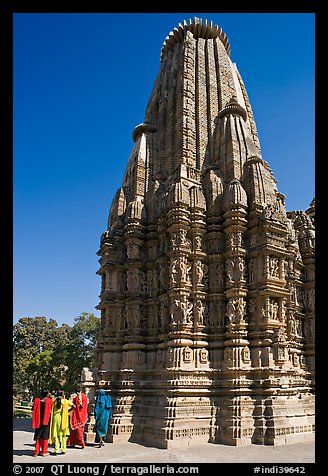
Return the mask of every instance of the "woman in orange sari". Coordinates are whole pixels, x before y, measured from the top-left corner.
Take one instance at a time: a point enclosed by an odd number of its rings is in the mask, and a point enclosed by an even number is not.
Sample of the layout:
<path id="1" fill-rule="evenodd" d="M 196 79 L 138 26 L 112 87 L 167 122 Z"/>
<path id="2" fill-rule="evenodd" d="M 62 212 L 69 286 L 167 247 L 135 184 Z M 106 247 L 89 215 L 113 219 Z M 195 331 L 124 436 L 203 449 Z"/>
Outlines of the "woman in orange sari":
<path id="1" fill-rule="evenodd" d="M 82 391 L 82 390 L 79 386 L 76 391 L 76 395 L 72 400 L 74 407 L 70 414 L 70 434 L 67 440 L 67 445 L 74 447 L 76 445 L 81 446 L 83 449 L 85 445 L 84 440 L 84 427 L 88 419 L 88 400 L 86 396 Z"/>

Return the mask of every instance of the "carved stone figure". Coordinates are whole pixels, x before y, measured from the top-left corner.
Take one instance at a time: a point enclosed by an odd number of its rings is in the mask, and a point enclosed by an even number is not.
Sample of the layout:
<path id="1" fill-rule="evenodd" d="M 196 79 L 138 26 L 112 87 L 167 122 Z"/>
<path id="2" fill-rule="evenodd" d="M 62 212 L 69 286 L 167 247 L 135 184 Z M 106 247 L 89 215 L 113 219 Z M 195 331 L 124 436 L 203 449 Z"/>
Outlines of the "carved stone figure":
<path id="1" fill-rule="evenodd" d="M 127 287 L 128 291 L 137 291 L 139 288 L 139 274 L 138 269 L 134 268 L 127 270 Z"/>
<path id="2" fill-rule="evenodd" d="M 135 259 L 139 258 L 139 249 L 138 245 L 137 245 L 133 243 L 129 243 L 127 246 L 127 257 L 133 259 Z"/>
<path id="3" fill-rule="evenodd" d="M 174 260 L 171 265 L 171 273 L 172 281 L 175 283 L 187 282 L 188 272 L 188 263 L 187 259 L 183 256 L 182 256 L 177 259 Z"/>
<path id="4" fill-rule="evenodd" d="M 201 284 L 202 282 L 203 277 L 204 273 L 204 268 L 202 263 L 198 260 L 197 259 L 194 263 L 195 275 L 195 284 Z"/>
<path id="5" fill-rule="evenodd" d="M 255 259 L 253 258 L 252 257 L 249 261 L 248 266 L 248 275 L 249 283 L 253 283 L 255 280 Z"/>
<path id="6" fill-rule="evenodd" d="M 269 257 L 269 274 L 273 277 L 278 277 L 279 267 L 279 262 L 278 258 L 274 257 Z"/>
<path id="7" fill-rule="evenodd" d="M 308 290 L 307 295 L 307 301 L 308 309 L 311 313 L 312 312 L 314 311 L 315 301 L 315 292 L 314 288 L 312 288 Z"/>
<path id="8" fill-rule="evenodd" d="M 205 306 L 201 300 L 197 300 L 194 305 L 194 314 L 195 324 L 199 325 L 203 325 L 203 318 Z"/>

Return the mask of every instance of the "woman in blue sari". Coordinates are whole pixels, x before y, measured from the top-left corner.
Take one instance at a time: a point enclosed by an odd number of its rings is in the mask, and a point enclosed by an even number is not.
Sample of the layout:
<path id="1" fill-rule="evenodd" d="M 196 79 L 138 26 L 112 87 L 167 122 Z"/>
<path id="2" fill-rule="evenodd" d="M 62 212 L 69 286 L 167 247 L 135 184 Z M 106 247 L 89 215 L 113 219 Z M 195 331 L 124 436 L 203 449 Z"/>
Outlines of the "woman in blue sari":
<path id="1" fill-rule="evenodd" d="M 98 392 L 96 399 L 94 412 L 95 416 L 95 425 L 94 430 L 96 433 L 96 442 L 99 441 L 99 447 L 104 446 L 104 439 L 108 431 L 109 420 L 112 416 L 112 400 L 110 395 L 106 394 L 104 390 L 100 389 Z"/>

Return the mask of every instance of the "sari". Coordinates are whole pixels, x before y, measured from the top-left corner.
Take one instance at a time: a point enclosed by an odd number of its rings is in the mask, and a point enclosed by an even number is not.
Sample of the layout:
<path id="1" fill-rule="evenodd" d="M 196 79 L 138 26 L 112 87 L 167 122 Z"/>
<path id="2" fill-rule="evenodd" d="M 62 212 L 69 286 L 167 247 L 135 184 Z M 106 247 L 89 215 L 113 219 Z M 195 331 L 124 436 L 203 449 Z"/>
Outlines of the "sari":
<path id="1" fill-rule="evenodd" d="M 73 403 L 75 407 L 70 414 L 70 426 L 71 430 L 67 442 L 68 445 L 77 445 L 84 446 L 84 427 L 88 419 L 88 399 L 84 393 L 78 393 L 73 399 Z"/>
<path id="2" fill-rule="evenodd" d="M 41 452 L 44 457 L 48 454 L 48 448 L 51 420 L 52 408 L 53 402 L 51 397 L 41 398 L 36 398 L 34 401 L 32 411 L 32 427 L 35 431 L 34 432 L 34 439 L 35 443 L 34 456 L 38 456 Z"/>
<path id="3" fill-rule="evenodd" d="M 60 398 L 61 402 L 58 409 L 57 403 L 58 397 L 53 404 L 50 431 L 50 435 L 49 442 L 55 444 L 55 453 L 59 453 L 60 448 L 64 454 L 66 451 L 66 437 L 70 434 L 69 421 L 69 409 L 73 404 L 68 400 L 64 398 Z"/>
<path id="4" fill-rule="evenodd" d="M 100 389 L 97 395 L 94 411 L 95 417 L 95 427 L 94 429 L 96 433 L 96 438 L 104 438 L 108 431 L 109 420 L 112 416 L 112 400 L 109 394 L 107 396 L 104 390 Z"/>

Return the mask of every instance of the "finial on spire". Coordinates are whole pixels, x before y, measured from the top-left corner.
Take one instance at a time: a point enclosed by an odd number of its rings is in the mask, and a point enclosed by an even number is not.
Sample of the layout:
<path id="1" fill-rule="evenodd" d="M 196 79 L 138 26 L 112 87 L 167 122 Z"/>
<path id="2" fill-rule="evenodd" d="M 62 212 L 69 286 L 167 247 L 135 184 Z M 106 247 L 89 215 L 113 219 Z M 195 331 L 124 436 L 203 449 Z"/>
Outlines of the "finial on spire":
<path id="1" fill-rule="evenodd" d="M 233 94 L 230 99 L 227 103 L 225 107 L 219 112 L 219 116 L 220 120 L 221 118 L 230 114 L 234 115 L 238 115 L 241 116 L 246 122 L 247 116 L 246 110 L 238 103 L 237 96 Z"/>
<path id="2" fill-rule="evenodd" d="M 161 61 L 163 56 L 168 50 L 172 50 L 177 43 L 182 43 L 187 31 L 189 31 L 193 34 L 196 39 L 200 38 L 209 39 L 220 38 L 220 39 L 224 46 L 228 55 L 230 55 L 230 46 L 227 37 L 222 30 L 217 25 L 213 25 L 213 22 L 206 19 L 203 22 L 202 18 L 194 17 L 194 19 L 189 19 L 189 24 L 183 19 L 183 24 L 179 23 L 178 26 L 171 31 L 165 39 L 162 47 L 161 54 Z"/>

